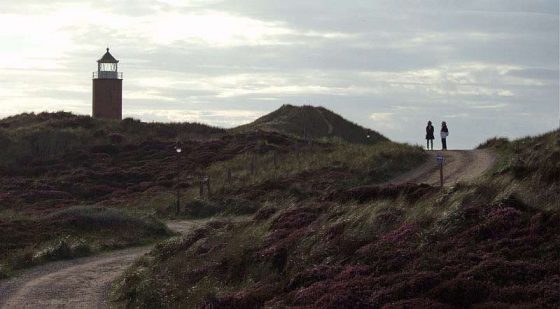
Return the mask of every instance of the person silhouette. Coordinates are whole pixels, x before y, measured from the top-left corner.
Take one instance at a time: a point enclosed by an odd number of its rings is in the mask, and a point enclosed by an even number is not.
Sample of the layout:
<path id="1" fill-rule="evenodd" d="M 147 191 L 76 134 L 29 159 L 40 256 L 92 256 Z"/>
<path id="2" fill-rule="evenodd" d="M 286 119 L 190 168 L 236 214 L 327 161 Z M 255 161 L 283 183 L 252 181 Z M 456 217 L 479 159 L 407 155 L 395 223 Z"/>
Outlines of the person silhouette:
<path id="1" fill-rule="evenodd" d="M 428 121 L 428 123 L 426 129 L 427 151 L 428 150 L 433 150 L 434 131 L 434 128 L 431 121 Z"/>
<path id="2" fill-rule="evenodd" d="M 445 121 L 443 121 L 442 124 L 441 132 L 440 132 L 442 143 L 442 150 L 447 150 L 447 144 L 446 140 L 449 135 L 449 131 L 447 125 Z"/>

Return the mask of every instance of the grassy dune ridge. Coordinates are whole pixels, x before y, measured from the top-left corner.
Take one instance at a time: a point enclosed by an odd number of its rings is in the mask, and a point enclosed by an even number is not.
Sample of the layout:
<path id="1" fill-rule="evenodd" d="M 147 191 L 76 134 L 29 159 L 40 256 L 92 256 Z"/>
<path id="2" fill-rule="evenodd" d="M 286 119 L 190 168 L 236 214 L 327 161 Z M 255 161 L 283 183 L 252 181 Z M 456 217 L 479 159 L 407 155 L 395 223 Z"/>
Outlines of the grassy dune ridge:
<path id="1" fill-rule="evenodd" d="M 95 119 L 88 116 L 80 116 L 65 112 L 55 113 L 28 113 L 0 119 L 0 144 L 3 150 L 0 154 L 0 167 L 6 171 L 18 172 L 18 168 L 30 162 L 53 159 L 68 151 L 87 148 L 98 145 L 127 143 L 134 144 L 153 140 L 174 142 L 178 137 L 185 139 L 206 139 L 223 135 L 225 130 L 196 123 L 145 123 L 129 118 L 120 121 Z"/>
<path id="2" fill-rule="evenodd" d="M 293 176 L 288 180 L 263 178 L 253 184 L 223 194 L 240 196 L 260 202 L 262 206 L 250 219 L 242 222 L 216 221 L 183 238 L 162 243 L 127 272 L 117 284 L 113 299 L 121 306 L 161 308 L 178 307 L 241 308 L 293 306 L 339 308 L 374 307 L 392 308 L 415 307 L 435 307 L 439 308 L 476 306 L 483 307 L 558 307 L 560 303 L 560 254 L 560 207 L 557 202 L 560 191 L 559 166 L 560 132 L 556 131 L 542 136 L 514 141 L 494 140 L 481 147 L 494 148 L 502 158 L 495 168 L 473 183 L 462 183 L 446 190 L 413 184 L 384 187 L 366 185 L 367 170 L 346 168 L 339 171 L 336 165 L 312 168 Z M 384 160 L 375 160 L 366 164 L 374 171 Z M 355 158 L 345 157 L 341 166 L 350 167 Z"/>
<path id="3" fill-rule="evenodd" d="M 312 139 L 331 138 L 337 138 L 352 143 L 371 144 L 390 141 L 378 132 L 360 126 L 323 107 L 309 106 L 295 106 L 287 104 L 282 106 L 278 109 L 260 118 L 249 124 L 243 125 L 233 129 L 234 132 L 243 132 L 259 130 L 279 132 L 300 137 L 304 136 Z"/>
<path id="4" fill-rule="evenodd" d="M 513 141 L 502 138 L 491 139 L 478 148 L 490 148 L 501 154 L 503 159 L 495 168 L 493 178 L 489 180 L 496 186 L 506 187 L 517 192 L 518 197 L 528 204 L 541 209 L 555 211 L 560 209 L 560 204 L 558 184 L 560 177 L 560 131 L 556 130 L 536 137 L 528 137 Z"/>

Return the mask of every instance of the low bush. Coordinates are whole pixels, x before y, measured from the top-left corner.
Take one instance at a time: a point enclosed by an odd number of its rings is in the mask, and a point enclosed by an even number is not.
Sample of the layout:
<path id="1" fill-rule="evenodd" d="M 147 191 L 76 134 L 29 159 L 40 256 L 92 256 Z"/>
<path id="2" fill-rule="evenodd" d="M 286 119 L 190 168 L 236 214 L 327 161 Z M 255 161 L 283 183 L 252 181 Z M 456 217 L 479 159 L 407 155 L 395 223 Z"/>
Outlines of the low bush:
<path id="1" fill-rule="evenodd" d="M 185 213 L 188 217 L 197 219 L 200 218 L 206 218 L 218 215 L 233 216 L 238 216 L 252 214 L 258 211 L 259 207 L 258 204 L 244 199 L 234 198 L 228 198 L 226 199 L 205 200 L 197 199 L 188 202 L 184 207 Z"/>
<path id="2" fill-rule="evenodd" d="M 121 210 L 101 207 L 79 206 L 56 211 L 47 216 L 48 219 L 53 219 L 64 220 L 78 228 L 82 229 L 115 228 L 120 228 L 132 227 L 143 230 L 150 234 L 157 235 L 165 235 L 170 233 L 165 224 L 150 216 L 145 215 L 141 216 L 135 216 Z"/>
<path id="3" fill-rule="evenodd" d="M 33 264 L 40 264 L 44 262 L 60 260 L 86 256 L 91 254 L 93 250 L 86 240 L 79 238 L 68 236 L 66 236 L 50 242 L 33 254 L 32 260 Z"/>

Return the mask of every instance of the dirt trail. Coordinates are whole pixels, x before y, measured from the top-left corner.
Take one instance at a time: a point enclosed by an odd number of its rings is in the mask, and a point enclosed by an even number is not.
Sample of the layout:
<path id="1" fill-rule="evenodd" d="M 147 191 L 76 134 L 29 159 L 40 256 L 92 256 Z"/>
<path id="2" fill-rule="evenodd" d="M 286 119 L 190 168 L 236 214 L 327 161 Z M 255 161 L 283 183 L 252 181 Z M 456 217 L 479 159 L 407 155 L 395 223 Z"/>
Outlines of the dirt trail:
<path id="1" fill-rule="evenodd" d="M 404 183 L 408 182 L 415 183 L 424 183 L 432 185 L 440 185 L 440 177 L 439 166 L 436 160 L 436 155 L 441 154 L 445 157 L 444 168 L 444 186 L 451 186 L 455 184 L 459 181 L 469 181 L 481 175 L 487 170 L 493 166 L 496 160 L 496 156 L 492 151 L 486 150 L 453 150 L 449 151 L 432 151 L 428 152 L 430 157 L 426 163 L 419 168 L 399 176 L 392 180 L 390 183 Z"/>
<path id="2" fill-rule="evenodd" d="M 115 251 L 90 257 L 51 263 L 31 269 L 12 279 L 0 282 L 0 308 L 108 308 L 108 295 L 111 285 L 124 270 L 133 263 L 135 259 L 149 251 L 151 246 Z M 171 229 L 183 234 L 189 231 L 199 223 L 191 221 L 175 221 L 167 223 Z"/>
<path id="3" fill-rule="evenodd" d="M 325 116 L 321 109 L 317 109 L 318 112 L 325 123 L 327 125 L 328 129 L 328 135 L 332 134 L 334 129 L 333 125 L 330 122 Z"/>

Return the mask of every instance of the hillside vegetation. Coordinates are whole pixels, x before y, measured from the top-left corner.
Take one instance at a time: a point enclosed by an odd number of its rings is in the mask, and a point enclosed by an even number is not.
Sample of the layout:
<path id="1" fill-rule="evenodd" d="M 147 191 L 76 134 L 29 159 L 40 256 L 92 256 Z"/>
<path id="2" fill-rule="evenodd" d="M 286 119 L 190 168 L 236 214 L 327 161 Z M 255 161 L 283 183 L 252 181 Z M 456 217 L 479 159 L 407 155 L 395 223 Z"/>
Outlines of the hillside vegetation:
<path id="1" fill-rule="evenodd" d="M 0 171 L 10 172 L 31 162 L 52 159 L 72 150 L 86 150 L 98 145 L 117 144 L 136 144 L 152 141 L 165 142 L 174 141 L 178 138 L 185 139 L 207 139 L 223 135 L 225 130 L 195 123 L 145 123 L 129 118 L 120 121 L 95 119 L 88 116 L 80 116 L 65 112 L 56 112 L 58 113 L 22 114 L 6 118 L 0 120 L 0 145 L 3 149 L 0 153 Z"/>
<path id="2" fill-rule="evenodd" d="M 0 120 L 0 227 L 4 236 L 0 237 L 0 277 L 12 274 L 14 270 L 52 260 L 85 255 L 104 250 L 139 244 L 167 237 L 171 234 L 157 221 L 176 216 L 176 195 L 179 190 L 182 200 L 179 216 L 193 218 L 232 214 L 236 215 L 253 214 L 264 205 L 251 197 L 264 188 L 258 187 L 282 178 L 287 187 L 293 177 L 307 177 L 312 179 L 314 175 L 302 176 L 311 171 L 324 170 L 327 174 L 334 166 L 342 174 L 360 170 L 361 176 L 336 186 L 348 187 L 355 184 L 382 180 L 422 162 L 424 158 L 422 151 L 417 148 L 385 142 L 384 147 L 374 148 L 364 145 L 347 144 L 341 141 L 316 141 L 311 143 L 295 136 L 289 136 L 276 132 L 253 131 L 249 132 L 231 132 L 198 124 L 183 123 L 179 124 L 145 123 L 132 119 L 120 121 L 102 120 L 61 112 L 57 113 L 24 114 Z M 212 197 L 199 198 L 199 180 L 208 176 L 212 185 Z M 301 197 L 316 189 L 293 187 L 290 192 Z M 177 140 L 181 140 L 182 152 L 179 156 L 175 150 Z M 385 161 L 383 165 L 371 164 L 380 160 Z"/>
<path id="3" fill-rule="evenodd" d="M 323 107 L 282 105 L 282 107 L 275 111 L 260 118 L 249 124 L 232 129 L 237 132 L 245 132 L 257 130 L 270 131 L 279 132 L 285 134 L 314 139 L 323 138 L 338 138 L 351 143 L 358 143 L 371 144 L 389 140 L 377 132 L 362 127 L 345 119 L 329 110 Z"/>
<path id="4" fill-rule="evenodd" d="M 149 189 L 164 191 L 172 186 L 171 176 L 165 177 L 177 168 L 175 153 L 173 146 L 178 137 L 191 141 L 185 148 L 196 148 L 201 152 L 211 147 L 211 141 L 224 135 L 224 130 L 199 124 L 176 124 L 144 123 L 131 119 L 120 121 L 100 120 L 63 112 L 56 113 L 22 114 L 0 120 L 0 277 L 11 275 L 16 270 L 48 261 L 86 255 L 105 250 L 141 244 L 169 237 L 171 233 L 155 216 L 153 209 L 141 209 L 142 193 Z M 212 160 L 211 156 L 200 160 Z"/>
<path id="5" fill-rule="evenodd" d="M 60 259 L 68 259 L 85 256 L 107 250 L 118 249 L 125 247 L 145 244 L 170 237 L 172 234 L 165 225 L 152 216 L 141 214 L 128 213 L 124 211 L 110 208 L 80 206 L 56 210 L 43 217 L 35 216 L 22 216 L 18 214 L 14 217 L 8 217 L 4 212 L 0 218 L 0 270 L 0 278 L 7 277 L 21 269 Z"/>
<path id="6" fill-rule="evenodd" d="M 400 158 L 395 152 L 415 158 L 413 149 L 402 148 L 373 155 L 374 160 L 365 160 L 368 170 L 350 167 L 356 157 L 347 157 L 326 166 L 312 166 L 307 170 L 284 177 L 270 176 L 231 191 L 226 190 L 215 199 L 242 198 L 258 204 L 256 213 L 244 221 L 217 220 L 183 238 L 177 238 L 162 243 L 127 272 L 117 284 L 113 299 L 122 307 L 172 308 L 177 307 L 231 308 L 290 307 L 317 308 L 498 308 L 556 308 L 560 306 L 560 201 L 560 131 L 555 131 L 545 135 L 511 142 L 503 139 L 492 140 L 482 146 L 494 148 L 502 157 L 498 165 L 477 181 L 443 189 L 423 185 L 375 186 L 368 183 L 367 173 L 382 168 L 385 159 Z M 375 153 L 375 146 L 369 146 L 367 153 Z"/>

